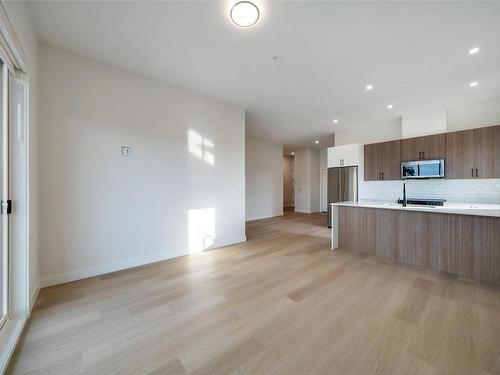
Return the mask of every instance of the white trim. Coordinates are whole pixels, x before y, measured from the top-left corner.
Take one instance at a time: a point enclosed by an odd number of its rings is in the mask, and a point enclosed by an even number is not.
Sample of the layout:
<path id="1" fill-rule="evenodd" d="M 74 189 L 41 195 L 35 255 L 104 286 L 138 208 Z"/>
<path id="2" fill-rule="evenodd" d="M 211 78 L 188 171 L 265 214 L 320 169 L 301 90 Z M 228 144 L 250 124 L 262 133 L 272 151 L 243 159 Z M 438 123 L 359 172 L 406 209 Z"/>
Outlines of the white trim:
<path id="1" fill-rule="evenodd" d="M 8 340 L 5 342 L 0 342 L 2 349 L 0 352 L 0 374 L 4 374 L 6 370 L 12 356 L 23 331 L 25 325 L 27 321 L 27 316 L 23 316 L 15 319 L 9 319 L 3 328 L 9 330 L 8 334 L 4 337 Z"/>
<path id="2" fill-rule="evenodd" d="M 270 214 L 263 214 L 255 215 L 249 218 L 246 218 L 246 222 L 251 221 L 257 220 L 270 218 L 282 216 L 284 215 L 284 211 L 278 211 L 278 212 Z"/>
<path id="3" fill-rule="evenodd" d="M 40 282 L 37 282 L 29 299 L 29 308 L 28 312 L 29 314 L 28 319 L 31 315 L 31 313 L 33 309 L 39 294 L 40 288 Z"/>
<path id="4" fill-rule="evenodd" d="M 118 271 L 149 264 L 174 258 L 181 256 L 185 256 L 190 255 L 185 250 L 172 252 L 155 254 L 143 257 L 130 259 L 116 263 L 91 267 L 59 274 L 41 277 L 40 280 L 39 287 L 43 288 L 60 284 L 74 281 Z M 246 241 L 246 236 L 241 237 L 225 239 L 216 242 L 208 249 L 213 249 L 240 243 Z"/>
<path id="5" fill-rule="evenodd" d="M 304 209 L 299 209 L 295 208 L 294 211 L 297 212 L 302 213 L 311 214 L 314 213 L 310 210 Z"/>
<path id="6" fill-rule="evenodd" d="M 0 0 L 0 50 L 6 63 L 9 65 L 9 69 L 12 71 L 16 68 L 24 72 L 27 72 L 27 59 L 21 44 L 18 38 L 14 28 L 11 23 L 3 3 Z"/>

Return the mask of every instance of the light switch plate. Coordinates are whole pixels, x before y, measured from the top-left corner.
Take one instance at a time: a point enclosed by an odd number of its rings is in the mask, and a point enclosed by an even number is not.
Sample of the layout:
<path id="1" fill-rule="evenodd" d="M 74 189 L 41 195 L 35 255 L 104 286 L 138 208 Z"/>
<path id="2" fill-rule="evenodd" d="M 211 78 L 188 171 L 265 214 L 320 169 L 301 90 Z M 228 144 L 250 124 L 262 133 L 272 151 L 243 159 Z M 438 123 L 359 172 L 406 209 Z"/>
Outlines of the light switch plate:
<path id="1" fill-rule="evenodd" d="M 131 155 L 131 147 L 126 146 L 122 146 L 121 149 L 121 155 L 125 157 L 130 157 Z"/>

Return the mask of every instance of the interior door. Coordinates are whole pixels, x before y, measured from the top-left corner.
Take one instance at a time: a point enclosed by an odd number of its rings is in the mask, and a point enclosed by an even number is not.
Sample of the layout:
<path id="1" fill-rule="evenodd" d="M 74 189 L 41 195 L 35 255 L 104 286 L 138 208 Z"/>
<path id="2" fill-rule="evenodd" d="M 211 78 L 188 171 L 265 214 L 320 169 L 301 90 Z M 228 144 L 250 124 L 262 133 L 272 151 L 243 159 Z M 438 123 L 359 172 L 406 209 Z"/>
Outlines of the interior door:
<path id="1" fill-rule="evenodd" d="M 328 196 L 327 198 L 328 192 L 328 169 L 324 168 L 322 168 L 320 174 L 320 191 L 321 207 L 321 211 L 323 212 L 327 212 L 328 210 Z"/>

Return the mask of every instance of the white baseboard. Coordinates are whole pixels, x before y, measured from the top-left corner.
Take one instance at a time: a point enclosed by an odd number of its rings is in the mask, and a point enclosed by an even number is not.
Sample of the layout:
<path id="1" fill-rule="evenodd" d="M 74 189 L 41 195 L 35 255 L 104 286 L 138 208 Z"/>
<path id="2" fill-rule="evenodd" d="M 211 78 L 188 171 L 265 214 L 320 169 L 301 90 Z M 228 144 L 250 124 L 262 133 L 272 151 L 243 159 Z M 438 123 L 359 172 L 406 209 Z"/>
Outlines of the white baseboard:
<path id="1" fill-rule="evenodd" d="M 295 208 L 294 211 L 296 212 L 309 214 L 314 213 L 310 210 L 306 209 Z"/>
<path id="2" fill-rule="evenodd" d="M 36 284 L 32 293 L 30 297 L 29 304 L 28 317 L 29 319 L 29 317 L 38 297 L 38 296 L 40 289 L 40 279 Z"/>
<path id="3" fill-rule="evenodd" d="M 189 255 L 189 253 L 184 250 L 178 251 L 156 254 L 143 257 L 130 259 L 111 264 L 96 266 L 67 272 L 53 275 L 45 276 L 40 278 L 39 287 L 43 288 L 56 285 L 74 281 L 118 271 L 166 260 L 182 256 Z M 213 249 L 240 243 L 246 241 L 246 236 L 216 240 L 212 246 L 207 249 Z"/>
<path id="4" fill-rule="evenodd" d="M 4 325 L 0 334 L 0 374 L 4 374 L 6 370 L 13 353 L 22 334 L 25 325 L 27 320 L 27 316 L 23 316 L 15 319 L 8 320 Z"/>
<path id="5" fill-rule="evenodd" d="M 269 218 L 282 216 L 284 215 L 284 211 L 280 211 L 273 213 L 269 214 L 265 214 L 255 215 L 246 219 L 246 221 L 250 221 L 257 220 L 265 219 Z"/>

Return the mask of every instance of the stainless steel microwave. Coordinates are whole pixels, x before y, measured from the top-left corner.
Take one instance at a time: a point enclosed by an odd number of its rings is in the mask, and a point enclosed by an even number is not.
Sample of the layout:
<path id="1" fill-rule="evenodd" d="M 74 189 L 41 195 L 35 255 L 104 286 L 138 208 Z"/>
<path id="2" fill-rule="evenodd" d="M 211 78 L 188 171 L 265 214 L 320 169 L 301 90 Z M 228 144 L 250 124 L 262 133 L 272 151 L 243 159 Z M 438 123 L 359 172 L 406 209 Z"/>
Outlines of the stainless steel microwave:
<path id="1" fill-rule="evenodd" d="M 425 160 L 402 162 L 401 165 L 401 179 L 423 179 L 440 178 L 444 178 L 445 174 L 445 159 L 438 159 L 436 160 Z"/>

